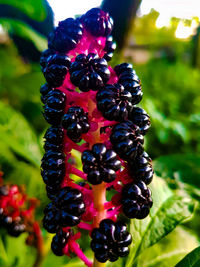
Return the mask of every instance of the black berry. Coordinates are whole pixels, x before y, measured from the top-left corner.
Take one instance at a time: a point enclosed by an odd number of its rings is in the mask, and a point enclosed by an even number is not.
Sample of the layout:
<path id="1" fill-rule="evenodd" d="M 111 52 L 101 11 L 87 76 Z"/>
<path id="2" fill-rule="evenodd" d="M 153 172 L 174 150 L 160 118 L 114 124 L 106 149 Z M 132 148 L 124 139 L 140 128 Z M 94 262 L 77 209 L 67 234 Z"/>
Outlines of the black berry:
<path id="1" fill-rule="evenodd" d="M 106 40 L 106 43 L 104 49 L 105 53 L 103 57 L 105 59 L 108 61 L 110 61 L 111 60 L 113 56 L 113 52 L 114 52 L 116 48 L 116 44 L 117 43 L 113 42 L 113 38 L 112 36 L 108 36 Z"/>
<path id="2" fill-rule="evenodd" d="M 111 133 L 110 140 L 112 144 L 114 149 L 122 159 L 131 161 L 135 159 L 135 157 L 142 154 L 143 152 L 143 137 L 140 133 L 139 127 L 129 121 L 119 123 L 114 126 Z"/>
<path id="3" fill-rule="evenodd" d="M 121 64 L 116 66 L 114 69 L 119 79 L 118 82 L 123 85 L 125 89 L 131 93 L 132 97 L 132 103 L 133 105 L 137 104 L 141 101 L 143 93 L 142 92 L 140 81 L 137 75 L 136 74 L 135 70 L 132 69 L 132 65 L 127 63 L 123 63 Z"/>
<path id="4" fill-rule="evenodd" d="M 98 144 L 93 145 L 92 150 L 86 150 L 82 153 L 83 171 L 87 174 L 87 178 L 90 183 L 94 185 L 96 185 L 102 183 L 103 181 L 108 183 L 113 181 L 116 177 L 116 171 L 118 171 L 119 170 L 121 166 L 121 162 L 117 159 L 117 155 L 113 150 L 109 149 L 107 149 L 105 145 L 100 143 L 96 143 Z"/>
<path id="5" fill-rule="evenodd" d="M 151 163 L 151 159 L 147 153 L 145 152 L 140 156 L 135 158 L 135 160 L 131 161 L 128 162 L 128 164 L 131 176 L 133 176 L 135 180 L 143 181 L 146 185 L 150 184 L 153 178 L 153 174 L 154 174 Z"/>
<path id="6" fill-rule="evenodd" d="M 105 118 L 109 120 L 122 121 L 128 119 L 128 115 L 132 107 L 132 96 L 130 92 L 126 90 L 125 90 L 123 86 L 119 84 L 115 84 L 113 85 L 106 85 L 105 88 L 99 90 L 96 97 L 97 101 L 97 106 L 98 108 L 102 113 Z"/>
<path id="7" fill-rule="evenodd" d="M 119 257 L 123 257 L 127 256 L 129 252 L 129 248 L 128 247 L 131 243 L 132 242 L 132 238 L 130 234 L 128 233 L 126 225 L 120 221 L 118 221 L 114 223 L 111 219 L 105 219 L 100 222 L 99 228 L 94 228 L 91 235 L 92 240 L 91 243 L 91 247 L 95 254 L 96 259 L 100 262 L 105 262 L 108 260 L 112 262 L 116 261 Z"/>
<path id="8" fill-rule="evenodd" d="M 45 142 L 44 147 L 45 151 L 51 150 L 56 151 L 61 151 L 63 146 L 62 141 L 63 143 L 64 132 L 62 128 L 63 127 L 55 127 L 51 126 L 46 132 L 44 136 Z"/>
<path id="9" fill-rule="evenodd" d="M 85 205 L 83 201 L 83 197 L 81 192 L 79 190 L 68 187 L 63 187 L 65 188 L 60 189 L 56 196 L 54 198 L 51 205 L 50 203 L 47 208 L 45 210 L 45 215 L 43 221 L 44 228 L 48 231 L 52 233 L 56 232 L 59 228 L 60 227 L 69 227 L 77 225 L 80 221 L 81 217 L 85 210 Z"/>
<path id="10" fill-rule="evenodd" d="M 69 70 L 71 75 L 70 77 L 71 81 L 74 85 L 78 86 L 80 90 L 85 92 L 91 90 L 97 90 L 103 87 L 104 84 L 108 81 L 110 76 L 110 72 L 108 68 L 107 61 L 103 58 L 99 58 L 98 55 L 94 54 L 95 53 L 91 53 L 86 56 L 85 54 L 81 54 L 77 56 L 75 60 L 71 65 L 70 70 Z"/>
<path id="11" fill-rule="evenodd" d="M 60 22 L 59 23 L 58 27 L 56 27 L 52 33 L 50 33 L 48 40 L 48 45 L 50 49 L 54 49 L 59 52 L 64 53 L 68 53 L 68 52 L 76 47 L 82 37 L 83 31 L 83 27 L 79 20 L 77 19 L 69 18 L 65 20 Z"/>
<path id="12" fill-rule="evenodd" d="M 86 13 L 86 14 L 81 17 L 81 20 L 86 30 L 90 32 L 93 36 L 97 37 L 102 36 L 107 36 L 111 33 L 113 26 L 113 21 L 109 14 L 98 8 L 93 8 Z"/>
<path id="13" fill-rule="evenodd" d="M 53 55 L 48 57 L 46 66 L 43 70 L 43 73 L 46 80 L 49 85 L 53 87 L 58 87 L 62 85 L 66 75 L 71 62 L 69 57 L 64 54 L 55 54 Z"/>
<path id="14" fill-rule="evenodd" d="M 63 254 L 63 249 L 67 243 L 69 239 L 69 238 L 72 234 L 72 233 L 71 229 L 70 231 L 64 231 L 61 229 L 60 229 L 53 238 L 52 240 L 51 247 L 53 253 L 57 256 L 62 256 Z"/>
<path id="15" fill-rule="evenodd" d="M 49 84 L 45 83 L 45 84 L 41 86 L 40 91 L 41 95 L 41 99 L 42 103 L 46 104 L 45 103 L 47 94 L 53 89 Z"/>
<path id="16" fill-rule="evenodd" d="M 149 115 L 148 115 L 144 109 L 137 107 L 133 107 L 133 108 L 129 114 L 129 120 L 133 122 L 135 124 L 140 127 L 141 134 L 145 135 L 150 127 L 151 126 L 150 119 Z"/>
<path id="17" fill-rule="evenodd" d="M 151 197 L 151 192 L 144 182 L 141 181 L 136 184 L 132 183 L 125 185 L 122 191 L 122 200 L 121 200 L 123 207 L 123 211 L 125 215 L 129 218 L 131 218 L 144 219 L 149 213 L 153 203 Z"/>
<path id="18" fill-rule="evenodd" d="M 61 119 L 64 113 L 64 109 L 66 98 L 64 93 L 59 90 L 55 89 L 56 90 L 52 90 L 46 95 L 46 99 L 44 109 L 44 117 L 47 122 L 53 125 L 59 125 L 61 121 Z"/>
<path id="19" fill-rule="evenodd" d="M 69 138 L 73 141 L 77 143 L 81 141 L 81 135 L 88 132 L 90 127 L 88 121 L 87 113 L 85 113 L 83 109 L 81 107 L 77 106 L 73 106 L 68 109 L 67 113 L 63 116 L 62 123 L 63 128 L 67 130 L 66 133 Z"/>

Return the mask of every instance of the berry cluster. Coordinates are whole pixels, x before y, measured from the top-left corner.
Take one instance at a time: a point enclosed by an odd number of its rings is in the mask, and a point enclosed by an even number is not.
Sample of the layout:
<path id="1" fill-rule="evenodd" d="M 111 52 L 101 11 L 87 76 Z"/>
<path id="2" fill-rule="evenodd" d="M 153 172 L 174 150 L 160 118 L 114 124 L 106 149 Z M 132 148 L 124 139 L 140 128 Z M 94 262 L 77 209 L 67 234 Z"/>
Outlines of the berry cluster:
<path id="1" fill-rule="evenodd" d="M 99 228 L 94 228 L 91 235 L 92 239 L 91 243 L 91 247 L 95 254 L 96 259 L 100 262 L 105 262 L 108 260 L 112 262 L 116 261 L 119 257 L 124 257 L 128 255 L 129 251 L 129 250 L 128 246 L 131 244 L 132 240 L 130 233 L 128 233 L 126 225 L 120 221 L 114 222 L 109 219 L 105 219 L 100 222 Z"/>
<path id="2" fill-rule="evenodd" d="M 52 243 L 52 251 L 59 256 L 64 254 L 70 256 L 70 252 L 75 253 L 86 265 L 91 267 L 92 264 L 83 253 L 76 240 L 81 237 L 81 229 L 88 230 L 92 238 L 91 247 L 95 254 L 96 260 L 100 262 L 115 261 L 120 257 L 128 255 L 132 239 L 125 224 L 117 219 L 118 215 L 122 212 L 126 217 L 141 219 L 147 216 L 152 205 L 151 193 L 147 186 L 152 181 L 153 175 L 151 160 L 144 150 L 144 136 L 150 127 L 150 119 L 146 111 L 136 105 L 141 101 L 143 95 L 140 81 L 131 64 L 124 63 L 112 68 L 107 64 L 112 58 L 116 46 L 111 35 L 113 22 L 108 13 L 97 8 L 93 8 L 79 18 L 74 19 L 70 18 L 60 22 L 53 32 L 49 36 L 48 49 L 43 52 L 40 63 L 46 82 L 40 89 L 41 99 L 44 105 L 44 118 L 52 126 L 46 131 L 44 147 L 45 153 L 42 159 L 41 172 L 47 191 L 47 195 L 51 201 L 44 210 L 43 227 L 51 233 L 55 233 Z M 106 191 L 112 188 L 115 194 L 110 201 L 106 201 Z M 75 154 L 79 156 L 82 161 L 82 169 L 77 167 Z"/>
<path id="3" fill-rule="evenodd" d="M 4 228 L 10 236 L 14 237 L 18 237 L 24 232 L 28 233 L 26 240 L 26 244 L 34 246 L 38 249 L 38 243 L 43 243 L 40 229 L 38 224 L 35 220 L 34 215 L 35 208 L 38 202 L 36 199 L 28 198 L 24 192 L 24 188 L 9 184 L 3 184 L 2 174 L 0 171 L 0 228 Z"/>

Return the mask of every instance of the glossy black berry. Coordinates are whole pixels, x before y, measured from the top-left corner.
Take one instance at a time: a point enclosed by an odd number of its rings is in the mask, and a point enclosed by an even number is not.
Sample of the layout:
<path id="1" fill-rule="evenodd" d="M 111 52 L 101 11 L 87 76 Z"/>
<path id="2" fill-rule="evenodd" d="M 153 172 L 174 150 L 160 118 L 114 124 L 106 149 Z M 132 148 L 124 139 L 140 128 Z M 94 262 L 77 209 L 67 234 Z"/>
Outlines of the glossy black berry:
<path id="1" fill-rule="evenodd" d="M 47 94 L 53 89 L 49 84 L 45 83 L 45 84 L 41 86 L 40 91 L 41 95 L 41 99 L 42 103 L 46 104 L 45 103 Z"/>
<path id="2" fill-rule="evenodd" d="M 72 233 L 71 229 L 70 231 L 64 231 L 61 229 L 60 229 L 53 238 L 52 240 L 51 247 L 53 253 L 57 256 L 62 256 L 63 254 L 63 249 L 67 243 L 69 239 L 69 238 L 72 234 Z"/>
<path id="3" fill-rule="evenodd" d="M 131 244 L 132 240 L 130 233 L 128 233 L 126 225 L 122 222 L 121 221 L 113 222 L 113 221 L 109 219 L 105 219 L 100 222 L 99 228 L 94 228 L 91 235 L 92 240 L 91 243 L 91 249 L 94 251 L 96 259 L 100 262 L 105 262 L 108 260 L 112 262 L 116 261 L 119 257 L 124 257 L 128 255 L 129 251 L 129 250 L 128 246 Z"/>
<path id="4" fill-rule="evenodd" d="M 64 53 L 68 53 L 68 52 L 76 47 L 82 37 L 83 31 L 83 27 L 79 20 L 77 19 L 69 18 L 60 22 L 59 23 L 58 27 L 56 27 L 52 33 L 50 33 L 48 40 L 48 45 L 50 49 L 54 49 L 59 52 Z"/>
<path id="5" fill-rule="evenodd" d="M 65 157 L 63 153 L 59 152 L 51 151 L 49 151 L 45 153 L 42 159 L 42 163 L 41 165 L 42 169 L 46 171 L 47 170 L 53 170 L 57 171 L 60 170 L 64 170 L 65 166 Z"/>
<path id="6" fill-rule="evenodd" d="M 122 199 L 121 199 L 123 211 L 124 213 L 128 218 L 132 218 L 143 219 L 148 216 L 149 213 L 153 203 L 151 197 L 151 192 L 144 182 L 141 181 L 136 183 L 130 183 L 124 186 L 124 187 L 122 191 Z"/>
<path id="7" fill-rule="evenodd" d="M 113 21 L 109 14 L 98 8 L 91 8 L 93 9 L 89 10 L 86 14 L 81 17 L 81 20 L 86 30 L 96 37 L 104 36 L 108 36 L 111 32 L 113 27 Z"/>
<path id="8" fill-rule="evenodd" d="M 131 176 L 133 176 L 136 181 L 142 181 L 147 185 L 151 183 L 153 178 L 153 174 L 154 174 L 151 162 L 151 158 L 149 156 L 145 151 L 141 156 L 135 158 L 135 160 L 131 161 L 128 162 L 129 169 Z"/>
<path id="9" fill-rule="evenodd" d="M 105 118 L 109 120 L 122 121 L 128 119 L 128 116 L 132 108 L 132 96 L 130 92 L 126 90 L 125 90 L 123 86 L 119 84 L 116 84 L 112 85 L 107 85 L 102 89 L 99 90 L 96 96 L 97 102 L 97 107 L 102 113 Z"/>
<path id="10" fill-rule="evenodd" d="M 89 124 L 87 115 L 81 107 L 77 106 L 73 106 L 68 109 L 67 113 L 63 116 L 62 123 L 63 128 L 66 129 L 66 133 L 69 138 L 73 141 L 77 143 L 81 141 L 81 135 L 88 132 L 90 127 Z"/>
<path id="11" fill-rule="evenodd" d="M 56 90 L 52 90 L 46 95 L 46 99 L 44 109 L 44 114 L 43 114 L 46 121 L 50 124 L 55 125 L 59 125 L 61 121 L 61 119 L 64 113 L 64 109 L 66 98 L 64 93 L 59 90 L 55 89 Z"/>
<path id="12" fill-rule="evenodd" d="M 98 144 L 93 145 L 92 150 L 85 150 L 82 154 L 83 171 L 87 174 L 87 178 L 90 184 L 96 185 L 102 183 L 103 181 L 108 183 L 113 181 L 116 177 L 116 171 L 118 171 L 119 170 L 121 166 L 121 162 L 117 159 L 117 154 L 111 149 L 107 149 L 105 145 L 100 143 L 96 143 Z"/>
<path id="13" fill-rule="evenodd" d="M 44 136 L 45 142 L 44 147 L 45 151 L 51 150 L 56 151 L 61 151 L 63 146 L 62 141 L 63 143 L 64 132 L 62 128 L 63 127 L 55 127 L 51 126 L 46 132 Z"/>
<path id="14" fill-rule="evenodd" d="M 44 212 L 45 214 L 43 221 L 44 228 L 48 231 L 52 233 L 56 232 L 59 227 L 69 227 L 77 225 L 80 221 L 81 220 L 81 216 L 85 211 L 85 205 L 83 201 L 83 197 L 81 192 L 79 190 L 68 187 L 63 187 L 65 188 L 60 189 L 56 195 L 53 199 L 52 204 L 48 205 Z"/>
<path id="15" fill-rule="evenodd" d="M 116 44 L 113 40 L 113 37 L 112 36 L 108 36 L 106 40 L 105 46 L 104 49 L 105 53 L 103 57 L 105 59 L 108 61 L 110 61 L 111 60 L 113 56 L 113 52 L 114 52 L 116 48 Z"/>
<path id="16" fill-rule="evenodd" d="M 103 58 L 99 58 L 98 55 L 94 54 L 95 53 L 91 53 L 86 56 L 85 54 L 81 54 L 77 56 L 75 60 L 71 65 L 70 70 L 69 70 L 71 75 L 70 77 L 71 81 L 74 85 L 78 86 L 80 90 L 86 92 L 90 90 L 98 90 L 103 87 L 104 84 L 108 81 L 110 76 L 110 72 L 108 68 L 107 61 Z"/>
<path id="17" fill-rule="evenodd" d="M 53 200 L 58 193 L 60 189 L 61 185 L 61 181 L 53 184 L 52 182 L 52 184 L 48 183 L 48 185 L 44 178 L 43 176 L 44 183 L 45 181 L 47 185 L 46 184 L 46 189 L 47 197 L 51 200 Z"/>
<path id="18" fill-rule="evenodd" d="M 150 127 L 151 126 L 150 119 L 149 115 L 147 113 L 144 109 L 137 107 L 133 107 L 133 108 L 129 114 L 129 120 L 133 122 L 135 124 L 140 127 L 141 134 L 145 135 Z"/>
<path id="19" fill-rule="evenodd" d="M 42 69 L 43 70 L 47 65 L 47 61 L 49 57 L 55 54 L 55 50 L 51 49 L 47 49 L 43 51 L 40 58 L 40 65 Z"/>
<path id="20" fill-rule="evenodd" d="M 131 93 L 132 97 L 132 103 L 133 105 L 137 104 L 141 101 L 143 93 L 142 92 L 140 81 L 137 75 L 136 74 L 135 70 L 132 69 L 132 65 L 127 63 L 123 63 L 121 64 L 116 66 L 114 69 L 119 79 L 118 82 L 123 85 L 125 89 Z"/>
<path id="21" fill-rule="evenodd" d="M 143 141 L 144 143 L 143 137 L 140 133 L 139 127 L 129 121 L 119 123 L 114 126 L 111 133 L 110 140 L 112 144 L 114 149 L 121 158 L 125 160 L 131 161 L 135 159 L 135 157 L 141 155 L 143 152 Z"/>
<path id="22" fill-rule="evenodd" d="M 53 87 L 58 87 L 62 85 L 66 75 L 71 62 L 70 58 L 64 54 L 55 54 L 53 55 L 48 57 L 46 67 L 42 69 L 45 78 L 48 84 Z"/>

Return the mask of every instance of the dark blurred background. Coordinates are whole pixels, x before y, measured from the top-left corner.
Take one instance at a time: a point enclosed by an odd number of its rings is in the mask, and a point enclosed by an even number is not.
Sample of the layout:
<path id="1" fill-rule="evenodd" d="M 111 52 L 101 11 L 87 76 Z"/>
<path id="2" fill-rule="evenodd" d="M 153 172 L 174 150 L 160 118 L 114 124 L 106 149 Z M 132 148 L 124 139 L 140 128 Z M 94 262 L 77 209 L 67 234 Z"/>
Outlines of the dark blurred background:
<path id="1" fill-rule="evenodd" d="M 177 189 L 182 185 L 196 200 L 200 200 L 200 142 L 200 97 L 199 93 L 200 79 L 200 33 L 199 14 L 200 4 L 198 0 L 189 1 L 139 0 L 109 0 L 99 1 L 75 0 L 71 1 L 67 0 L 45 1 L 47 0 L 8 0 L 10 1 L 0 0 L 0 139 L 0 167 L 5 174 L 5 180 L 26 185 L 29 194 L 40 199 L 42 204 L 38 211 L 38 217 L 47 200 L 44 196 L 44 187 L 40 174 L 39 168 L 42 155 L 42 137 L 47 126 L 42 115 L 42 106 L 40 100 L 39 88 L 45 82 L 39 66 L 39 59 L 42 51 L 47 48 L 47 37 L 59 20 L 84 13 L 92 7 L 100 6 L 113 17 L 115 24 L 113 35 L 118 47 L 111 64 L 113 66 L 121 62 L 131 62 L 142 82 L 144 96 L 141 105 L 151 116 L 152 127 L 146 137 L 146 149 L 153 159 L 156 173 L 165 178 L 171 188 Z M 199 235 L 199 230 L 195 222 L 188 226 Z"/>

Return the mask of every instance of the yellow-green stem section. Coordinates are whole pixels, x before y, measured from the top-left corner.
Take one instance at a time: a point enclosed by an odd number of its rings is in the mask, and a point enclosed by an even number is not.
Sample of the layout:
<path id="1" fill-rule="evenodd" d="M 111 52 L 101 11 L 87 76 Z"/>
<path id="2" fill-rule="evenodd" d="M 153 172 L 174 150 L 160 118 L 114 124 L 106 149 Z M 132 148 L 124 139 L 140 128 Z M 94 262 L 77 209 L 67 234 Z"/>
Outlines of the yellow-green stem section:
<path id="1" fill-rule="evenodd" d="M 106 211 L 104 208 L 104 204 L 106 201 L 106 182 L 105 184 L 104 182 L 99 185 L 96 185 L 92 186 L 93 195 L 94 201 L 94 208 L 96 209 L 97 213 L 93 220 L 93 225 L 94 227 L 98 227 L 101 220 L 103 220 L 106 216 Z M 97 129 L 97 131 L 93 132 L 93 140 L 91 140 L 90 147 L 91 148 L 94 143 L 96 143 L 101 142 L 100 133 L 100 129 Z M 92 116 L 92 112 L 93 112 L 96 106 L 92 99 L 89 99 L 88 104 L 88 111 L 90 116 Z M 106 265 L 105 263 L 101 263 L 97 261 L 95 257 L 94 256 L 93 267 L 105 267 Z"/>
<path id="2" fill-rule="evenodd" d="M 105 184 L 104 182 L 99 185 L 94 186 L 92 187 L 94 200 L 94 206 L 97 211 L 97 215 L 94 217 L 93 221 L 93 225 L 94 227 L 98 227 L 101 220 L 103 220 L 106 216 L 106 211 L 104 207 L 104 204 L 106 200 L 106 182 Z M 106 266 L 105 263 L 101 263 L 97 261 L 95 257 L 94 256 L 94 260 L 93 267 L 104 267 Z"/>

